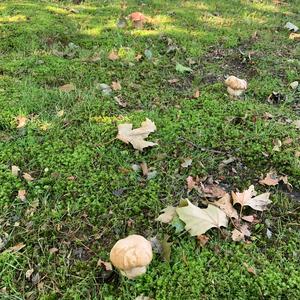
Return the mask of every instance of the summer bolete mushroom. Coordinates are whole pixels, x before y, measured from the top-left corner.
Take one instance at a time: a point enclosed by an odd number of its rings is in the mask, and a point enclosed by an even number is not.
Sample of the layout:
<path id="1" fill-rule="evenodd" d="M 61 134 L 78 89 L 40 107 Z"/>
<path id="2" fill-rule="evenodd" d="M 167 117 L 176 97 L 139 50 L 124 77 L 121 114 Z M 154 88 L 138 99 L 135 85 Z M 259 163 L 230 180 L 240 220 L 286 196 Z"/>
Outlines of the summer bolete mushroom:
<path id="1" fill-rule="evenodd" d="M 142 13 L 138 12 L 134 12 L 129 15 L 129 18 L 132 22 L 134 27 L 137 28 L 143 28 L 143 25 L 145 21 L 145 17 Z"/>
<path id="2" fill-rule="evenodd" d="M 147 267 L 150 263 L 152 259 L 152 247 L 150 242 L 143 237 L 139 235 L 132 235 L 120 240 L 115 244 L 111 250 L 110 255 L 110 259 L 113 265 L 121 271 L 121 273 L 130 279 L 134 278 L 145 273 Z"/>
<path id="3" fill-rule="evenodd" d="M 225 85 L 227 86 L 227 90 L 231 97 L 237 97 L 241 96 L 244 93 L 247 88 L 247 84 L 246 80 L 240 79 L 234 76 L 229 76 L 225 81 Z"/>

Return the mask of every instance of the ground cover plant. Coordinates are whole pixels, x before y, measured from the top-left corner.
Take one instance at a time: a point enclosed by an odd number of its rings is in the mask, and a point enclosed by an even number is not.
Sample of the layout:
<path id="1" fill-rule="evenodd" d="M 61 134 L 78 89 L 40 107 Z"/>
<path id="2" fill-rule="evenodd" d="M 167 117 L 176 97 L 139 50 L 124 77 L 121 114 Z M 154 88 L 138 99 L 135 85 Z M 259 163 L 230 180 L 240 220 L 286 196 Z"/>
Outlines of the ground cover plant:
<path id="1" fill-rule="evenodd" d="M 287 22 L 299 27 L 299 1 L 212 0 L 208 1 L 150 0 L 106 1 L 92 0 L 78 1 L 38 0 L 32 1 L 10 0 L 0 2 L 0 278 L 0 299 L 135 299 L 141 296 L 157 299 L 300 299 L 299 184 L 299 129 L 299 36 Z M 183 228 L 179 218 L 162 224 L 160 215 L 163 209 L 180 206 L 183 200 L 203 209 L 221 189 L 235 197 L 253 185 L 258 194 L 270 193 L 271 201 L 263 211 L 255 211 L 240 200 L 234 208 L 243 208 L 243 216 L 254 216 L 250 226 L 251 236 L 232 239 L 233 224 L 221 230 L 214 228 L 194 239 Z M 130 234 L 139 234 L 163 245 L 163 251 L 158 250 L 144 275 L 133 280 L 125 279 L 116 271 L 105 270 L 110 250 L 116 241 Z M 229 98 L 224 81 L 230 74 L 248 81 L 246 94 L 239 99 Z M 140 141 L 133 140 L 131 131 L 144 125 L 149 131 Z M 146 18 L 141 25 L 125 18 L 134 12 L 142 12 Z M 132 124 L 125 136 L 117 137 L 121 124 Z M 216 188 L 208 191 L 207 186 Z"/>

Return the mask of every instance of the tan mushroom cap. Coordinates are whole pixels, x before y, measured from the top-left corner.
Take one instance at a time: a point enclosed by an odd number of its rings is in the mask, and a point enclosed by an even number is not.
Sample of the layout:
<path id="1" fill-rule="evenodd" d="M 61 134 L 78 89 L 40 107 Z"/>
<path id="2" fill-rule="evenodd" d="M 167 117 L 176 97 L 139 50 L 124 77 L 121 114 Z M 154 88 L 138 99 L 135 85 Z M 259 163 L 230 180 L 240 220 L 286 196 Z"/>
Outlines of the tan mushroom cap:
<path id="1" fill-rule="evenodd" d="M 145 272 L 147 267 L 150 263 L 152 259 L 152 248 L 151 243 L 142 236 L 138 235 L 132 235 L 120 240 L 115 244 L 111 250 L 110 255 L 110 259 L 113 265 L 117 268 L 124 271 L 125 275 L 130 278 L 133 278 Z"/>
<path id="2" fill-rule="evenodd" d="M 136 21 L 144 21 L 145 19 L 145 17 L 142 13 L 138 12 L 133 12 L 135 13 L 131 13 L 129 16 L 130 19 L 135 22 Z"/>
<path id="3" fill-rule="evenodd" d="M 233 90 L 246 90 L 247 88 L 247 84 L 246 80 L 240 79 L 234 76 L 229 76 L 225 81 L 226 86 Z"/>

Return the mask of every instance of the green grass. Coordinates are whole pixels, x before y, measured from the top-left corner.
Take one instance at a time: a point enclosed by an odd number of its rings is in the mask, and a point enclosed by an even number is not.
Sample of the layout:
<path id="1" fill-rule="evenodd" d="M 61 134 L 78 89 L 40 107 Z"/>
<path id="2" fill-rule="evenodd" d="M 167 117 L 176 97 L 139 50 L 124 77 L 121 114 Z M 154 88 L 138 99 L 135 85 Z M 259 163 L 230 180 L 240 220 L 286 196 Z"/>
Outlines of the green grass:
<path id="1" fill-rule="evenodd" d="M 0 251 L 0 299 L 134 299 L 141 294 L 158 299 L 298 299 L 300 282 L 299 263 L 300 256 L 299 213 L 300 165 L 295 153 L 299 150 L 299 130 L 285 120 L 299 120 L 299 91 L 292 91 L 288 84 L 300 78 L 299 43 L 288 39 L 289 32 L 282 27 L 288 21 L 300 26 L 299 0 L 276 3 L 272 1 L 223 0 L 197 1 L 162 0 L 128 1 L 126 10 L 122 11 L 119 1 L 86 0 L 82 5 L 74 5 L 69 1 L 10 1 L 0 2 L 0 239 L 4 242 Z M 289 176 L 295 197 L 291 198 L 283 186 L 270 188 L 273 203 L 269 211 L 259 215 L 260 223 L 252 228 L 252 244 L 235 244 L 212 229 L 208 245 L 201 249 L 188 234 L 175 235 L 174 230 L 153 221 L 167 204 L 176 205 L 182 197 L 187 197 L 185 177 L 211 175 L 230 190 L 247 188 L 252 183 L 261 191 L 269 190 L 257 184 L 259 177 L 271 169 Z M 99 257 L 107 261 L 111 247 L 116 240 L 132 233 L 144 234 L 147 238 L 169 234 L 173 243 L 171 261 L 167 264 L 157 254 L 145 275 L 133 281 L 116 276 L 105 281 L 97 263 Z M 117 124 L 130 120 L 136 127 L 147 117 L 155 122 L 158 130 L 149 137 L 160 145 L 140 153 L 116 139 Z M 118 29 L 115 24 L 121 14 L 127 15 L 134 11 L 142 11 L 153 20 L 144 30 Z M 222 81 L 228 75 L 235 75 L 248 80 L 249 88 L 244 100 L 230 100 Z M 107 57 L 112 49 L 129 48 L 133 55 L 143 54 L 146 49 L 152 51 L 152 59 L 131 60 L 127 57 L 111 62 Z M 132 170 L 130 165 L 142 162 L 156 170 L 158 176 L 148 181 Z M 108 97 L 103 96 L 97 85 L 117 80 L 121 82 L 122 90 Z M 24 172 L 28 172 L 36 179 L 28 184 L 22 177 L 14 177 L 9 169 L 15 164 Z M 269 104 L 266 99 L 274 90 L 285 96 L 279 104 Z M 15 118 L 21 114 L 31 118 L 26 127 L 17 130 Z M 273 151 L 274 140 L 294 139 L 291 144 L 282 146 L 280 152 Z M 33 268 L 40 277 L 39 283 L 26 279 L 25 272 Z M 77 89 L 69 93 L 60 92 L 58 87 L 71 81 Z M 193 69 L 192 73 L 181 74 L 175 71 L 176 62 Z M 222 170 L 218 165 L 231 155 L 238 159 Z M 190 169 L 182 169 L 179 165 L 187 156 L 194 160 Z M 27 244 L 21 251 L 9 253 L 5 250 L 19 243 Z M 16 197 L 19 189 L 27 189 L 27 200 L 23 203 Z M 121 95 L 128 105 L 125 109 L 114 101 L 114 95 Z M 92 63 L 86 59 L 98 53 L 101 60 Z M 200 98 L 191 98 L 196 88 L 200 90 Z M 265 111 L 275 116 L 271 121 L 264 118 Z M 199 199 L 195 192 L 188 196 L 193 202 Z M 247 272 L 247 266 L 254 267 L 256 275 Z M 267 227 L 274 233 L 269 240 L 266 234 Z M 124 192 L 117 197 L 113 191 L 123 188 Z M 65 52 L 65 57 L 55 56 L 55 51 Z M 168 80 L 175 78 L 180 81 L 171 85 Z M 59 110 L 66 112 L 61 118 L 56 115 Z M 51 254 L 48 249 L 59 248 L 57 253 Z M 47 130 L 40 129 L 43 124 L 50 124 Z M 170 45 L 177 50 L 167 53 Z M 75 8 L 79 13 L 72 13 L 69 8 Z M 134 221 L 132 226 L 127 225 L 129 220 Z"/>

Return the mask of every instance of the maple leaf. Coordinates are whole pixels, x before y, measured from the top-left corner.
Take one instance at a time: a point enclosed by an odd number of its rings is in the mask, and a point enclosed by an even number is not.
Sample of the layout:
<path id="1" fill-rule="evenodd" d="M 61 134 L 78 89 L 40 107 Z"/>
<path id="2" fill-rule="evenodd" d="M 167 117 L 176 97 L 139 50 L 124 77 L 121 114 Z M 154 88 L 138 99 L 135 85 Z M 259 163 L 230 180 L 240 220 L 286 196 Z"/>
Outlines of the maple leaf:
<path id="1" fill-rule="evenodd" d="M 220 209 L 213 205 L 208 205 L 207 209 L 202 209 L 194 205 L 188 200 L 186 198 L 185 203 L 188 205 L 176 208 L 176 211 L 179 217 L 185 224 L 185 229 L 193 236 L 198 236 L 205 233 L 208 230 L 214 227 L 220 228 L 222 226 L 227 228 L 228 220 L 226 214 Z"/>
<path id="2" fill-rule="evenodd" d="M 158 216 L 155 220 L 164 223 L 170 223 L 176 215 L 176 208 L 172 206 L 167 206 L 166 208 L 162 210 L 163 213 Z"/>
<path id="3" fill-rule="evenodd" d="M 280 180 L 275 173 L 269 172 L 264 179 L 260 180 L 259 183 L 263 185 L 274 186 L 278 184 Z"/>
<path id="4" fill-rule="evenodd" d="M 242 207 L 242 208 L 245 206 L 249 206 L 254 209 L 259 211 L 263 211 L 267 209 L 267 205 L 273 202 L 269 199 L 270 193 L 266 193 L 259 195 L 255 197 L 256 193 L 253 185 L 251 185 L 248 190 L 246 190 L 241 193 L 236 193 L 232 192 L 233 204 L 239 203 Z"/>
<path id="5" fill-rule="evenodd" d="M 143 151 L 143 149 L 147 147 L 151 147 L 157 145 L 157 143 L 150 142 L 143 140 L 148 137 L 150 133 L 154 132 L 156 129 L 154 122 L 153 122 L 147 118 L 146 119 L 146 120 L 142 123 L 140 128 L 132 129 L 132 124 L 127 123 L 118 125 L 118 134 L 116 138 L 126 143 L 126 144 L 131 143 L 134 148 L 138 150 Z"/>
<path id="6" fill-rule="evenodd" d="M 231 202 L 231 198 L 229 194 L 227 192 L 222 198 L 215 202 L 213 204 L 219 207 L 221 210 L 225 212 L 225 213 L 229 218 L 233 218 L 238 219 L 238 214 L 236 210 L 233 206 Z"/>
<path id="7" fill-rule="evenodd" d="M 64 85 L 59 87 L 59 89 L 60 91 L 68 93 L 74 90 L 75 90 L 75 85 L 71 83 L 67 84 Z"/>
<path id="8" fill-rule="evenodd" d="M 18 124 L 17 123 L 17 128 L 21 128 L 25 127 L 26 124 L 28 120 L 27 117 L 20 115 L 16 117 L 16 120 Z"/>

